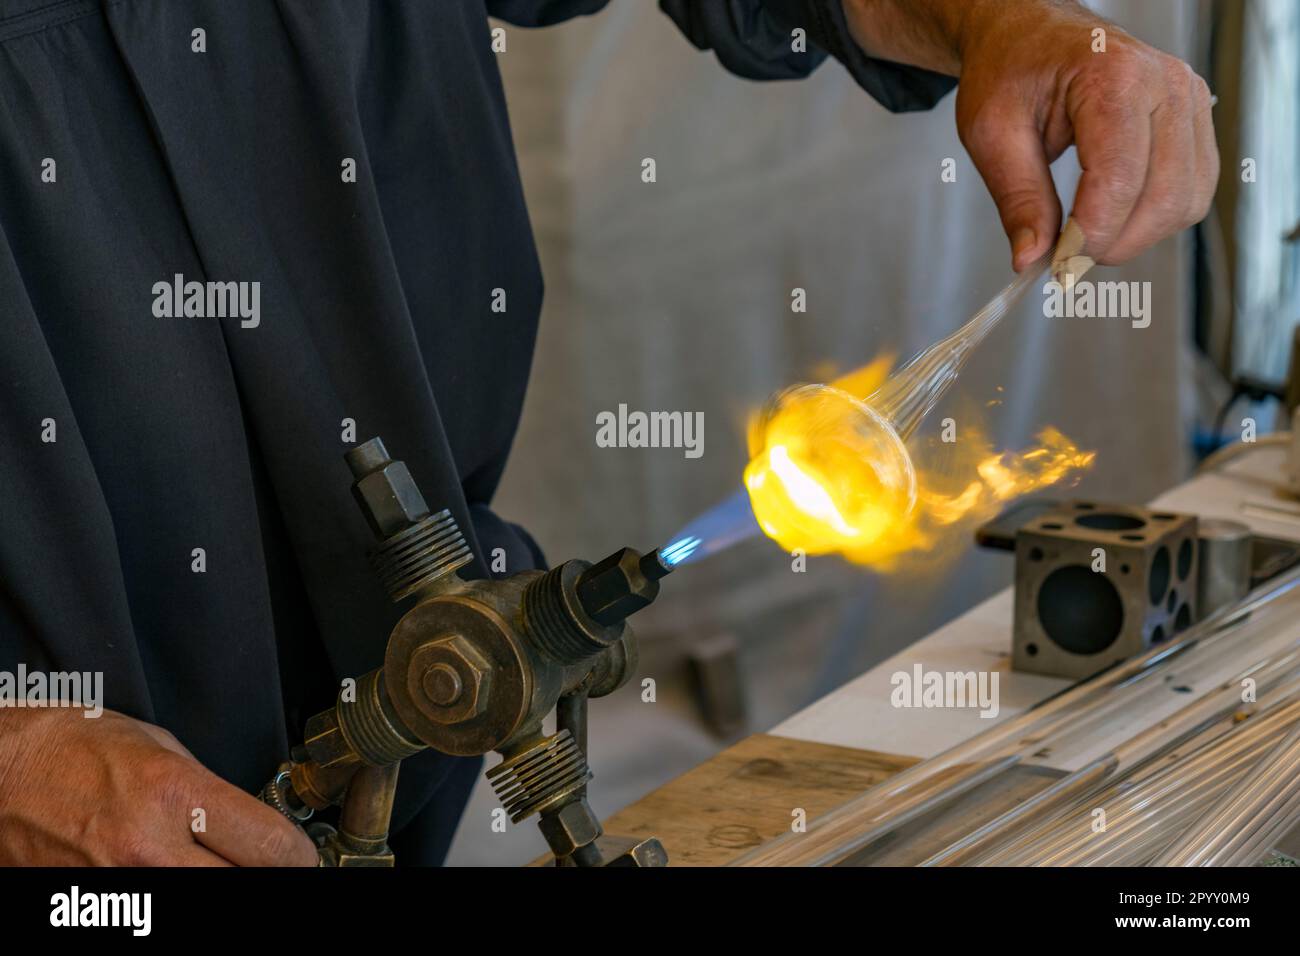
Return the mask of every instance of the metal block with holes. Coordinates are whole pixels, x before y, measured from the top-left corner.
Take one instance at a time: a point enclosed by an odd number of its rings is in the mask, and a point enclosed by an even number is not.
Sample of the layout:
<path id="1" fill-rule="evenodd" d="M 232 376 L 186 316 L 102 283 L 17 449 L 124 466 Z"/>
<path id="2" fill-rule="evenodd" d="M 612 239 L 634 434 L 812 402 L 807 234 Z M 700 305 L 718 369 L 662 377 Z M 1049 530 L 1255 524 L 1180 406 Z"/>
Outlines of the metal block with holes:
<path id="1" fill-rule="evenodd" d="M 1081 679 L 1164 641 L 1188 627 L 1197 617 L 1197 520 L 1195 516 L 1075 500 L 1035 516 L 1016 531 L 1016 554 L 1013 666 L 1016 670 Z"/>

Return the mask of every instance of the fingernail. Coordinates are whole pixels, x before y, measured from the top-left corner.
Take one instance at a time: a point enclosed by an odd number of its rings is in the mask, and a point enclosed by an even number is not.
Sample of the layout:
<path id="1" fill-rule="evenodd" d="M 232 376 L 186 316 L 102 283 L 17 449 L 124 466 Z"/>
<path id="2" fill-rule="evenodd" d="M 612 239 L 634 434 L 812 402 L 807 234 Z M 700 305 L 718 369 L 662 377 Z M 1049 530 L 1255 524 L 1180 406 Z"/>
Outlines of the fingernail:
<path id="1" fill-rule="evenodd" d="M 1028 256 L 1037 243 L 1036 231 L 1025 226 L 1016 230 L 1012 238 L 1013 266 L 1018 269 L 1027 262 Z"/>

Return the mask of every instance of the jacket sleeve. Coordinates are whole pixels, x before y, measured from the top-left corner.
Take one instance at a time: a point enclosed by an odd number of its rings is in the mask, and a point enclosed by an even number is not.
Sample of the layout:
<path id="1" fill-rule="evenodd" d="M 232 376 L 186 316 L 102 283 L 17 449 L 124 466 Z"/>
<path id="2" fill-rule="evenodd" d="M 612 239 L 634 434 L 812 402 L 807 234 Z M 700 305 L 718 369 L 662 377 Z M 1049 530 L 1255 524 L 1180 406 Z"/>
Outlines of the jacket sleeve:
<path id="1" fill-rule="evenodd" d="M 849 33 L 841 0 L 660 0 L 660 5 L 697 49 L 712 49 L 724 67 L 735 74 L 752 79 L 792 79 L 807 76 L 830 55 L 840 62 L 863 89 L 892 112 L 930 109 L 956 85 L 956 79 L 929 71 L 873 58 L 862 52 Z M 807 52 L 792 52 L 792 31 L 798 27 L 806 30 Z"/>
<path id="2" fill-rule="evenodd" d="M 660 6 L 698 50 L 713 50 L 724 67 L 736 75 L 755 80 L 799 79 L 807 76 L 830 55 L 842 64 L 862 88 L 893 113 L 930 109 L 956 85 L 956 79 L 929 71 L 866 56 L 850 35 L 841 0 L 659 0 Z M 528 27 L 544 26 L 603 10 L 609 0 L 487 0 L 488 14 L 516 25 Z M 806 50 L 794 52 L 791 32 L 798 27 L 806 30 Z"/>
<path id="3" fill-rule="evenodd" d="M 594 14 L 606 6 L 610 0 L 487 0 L 486 7 L 490 16 L 521 27 L 536 27 L 547 26 L 580 16 Z"/>

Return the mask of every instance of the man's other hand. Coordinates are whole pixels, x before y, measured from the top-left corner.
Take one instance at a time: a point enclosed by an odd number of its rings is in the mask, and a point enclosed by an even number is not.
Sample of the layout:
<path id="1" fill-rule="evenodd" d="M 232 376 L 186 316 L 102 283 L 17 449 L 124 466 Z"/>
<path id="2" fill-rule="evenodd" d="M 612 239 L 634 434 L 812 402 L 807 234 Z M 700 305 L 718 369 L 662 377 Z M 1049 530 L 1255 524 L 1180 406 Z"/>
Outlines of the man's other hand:
<path id="1" fill-rule="evenodd" d="M 0 708 L 0 864 L 38 866 L 80 865 L 131 866 L 316 865 L 317 853 L 306 835 L 275 810 L 209 772 L 168 731 L 110 711 L 90 720 L 78 709 L 16 709 Z"/>
<path id="2" fill-rule="evenodd" d="M 957 121 L 959 134 L 993 197 L 1012 245 L 1014 267 L 1021 270 L 1051 248 L 1061 227 L 1061 210 L 1048 166 L 1074 143 L 1082 171 L 1072 214 L 1086 237 L 1085 254 L 1104 264 L 1128 261 L 1160 240 L 1206 217 L 1220 172 L 1211 114 L 1211 95 L 1204 81 L 1185 63 L 1143 44 L 1071 0 L 844 0 L 854 38 L 868 54 L 958 75 Z"/>

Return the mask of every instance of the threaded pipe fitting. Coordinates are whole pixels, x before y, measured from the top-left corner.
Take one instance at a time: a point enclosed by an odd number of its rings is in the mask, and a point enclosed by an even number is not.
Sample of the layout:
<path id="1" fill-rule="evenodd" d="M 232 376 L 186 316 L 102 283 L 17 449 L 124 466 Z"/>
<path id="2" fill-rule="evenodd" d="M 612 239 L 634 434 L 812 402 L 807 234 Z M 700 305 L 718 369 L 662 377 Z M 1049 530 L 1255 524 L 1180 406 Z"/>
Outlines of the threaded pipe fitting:
<path id="1" fill-rule="evenodd" d="M 584 755 L 568 731 L 564 730 L 555 735 L 543 738 L 531 746 L 515 754 L 487 772 L 487 777 L 512 822 L 517 823 L 536 812 L 547 810 L 583 789 L 592 776 Z"/>
<path id="2" fill-rule="evenodd" d="M 589 659 L 617 641 L 622 633 L 622 625 L 606 627 L 590 619 L 579 604 L 575 590 L 577 578 L 589 566 L 586 562 L 575 560 L 565 563 L 530 581 L 522 594 L 522 618 L 525 631 L 532 643 L 554 660 L 565 665 L 579 663 Z"/>
<path id="3" fill-rule="evenodd" d="M 426 587 L 452 574 L 472 561 L 472 553 L 450 510 L 443 510 L 384 540 L 371 554 L 371 563 L 382 585 L 395 603 Z"/>
<path id="4" fill-rule="evenodd" d="M 341 696 L 335 707 L 339 728 L 347 741 L 365 763 L 380 766 L 395 763 L 426 748 L 424 744 L 407 736 L 395 714 L 390 715 L 389 708 L 385 706 L 386 692 L 384 688 L 382 670 L 376 670 L 357 680 L 355 701 L 344 701 Z"/>

